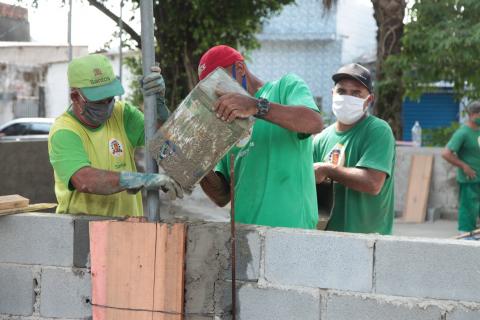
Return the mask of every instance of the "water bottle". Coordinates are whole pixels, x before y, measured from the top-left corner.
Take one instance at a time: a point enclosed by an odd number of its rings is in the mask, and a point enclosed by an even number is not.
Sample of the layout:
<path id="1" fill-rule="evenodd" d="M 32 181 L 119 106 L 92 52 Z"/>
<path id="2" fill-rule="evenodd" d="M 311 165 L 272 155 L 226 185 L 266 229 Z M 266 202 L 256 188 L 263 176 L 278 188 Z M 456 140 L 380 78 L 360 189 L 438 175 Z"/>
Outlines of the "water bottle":
<path id="1" fill-rule="evenodd" d="M 422 129 L 418 121 L 415 121 L 415 123 L 411 130 L 412 134 L 412 138 L 413 146 L 417 147 L 421 147 L 422 143 Z"/>

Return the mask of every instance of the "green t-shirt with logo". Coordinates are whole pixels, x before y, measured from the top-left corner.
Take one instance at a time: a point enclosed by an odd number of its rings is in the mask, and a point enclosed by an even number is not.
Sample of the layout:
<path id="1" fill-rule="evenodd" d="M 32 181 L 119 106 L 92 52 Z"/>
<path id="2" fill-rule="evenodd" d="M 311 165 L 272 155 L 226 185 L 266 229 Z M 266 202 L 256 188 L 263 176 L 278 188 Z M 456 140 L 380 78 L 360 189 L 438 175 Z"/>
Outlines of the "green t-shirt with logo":
<path id="1" fill-rule="evenodd" d="M 318 220 L 318 214 L 312 156 L 312 137 L 308 135 L 290 131 L 272 123 L 257 118 L 249 141 L 241 141 L 241 145 L 232 148 L 217 166 L 215 170 L 221 173 L 229 182 L 230 178 L 230 154 L 235 154 L 235 220 L 241 223 L 262 225 L 278 227 L 306 228 L 311 229 L 315 228 Z M 255 96 L 265 98 L 272 102 L 292 107 L 297 106 L 303 106 L 318 111 L 310 91 L 305 82 L 296 75 L 289 74 L 276 81 L 265 83 L 263 87 L 259 89 Z"/>
<path id="2" fill-rule="evenodd" d="M 314 162 L 327 162 L 334 163 L 340 166 L 374 169 L 386 173 L 387 177 L 379 194 L 375 196 L 350 189 L 339 183 L 334 183 L 334 206 L 327 230 L 361 233 L 370 233 L 391 234 L 394 215 L 394 189 L 393 174 L 395 159 L 395 140 L 390 127 L 386 122 L 373 116 L 367 116 L 352 128 L 347 131 L 337 132 L 335 123 L 330 126 L 314 138 Z"/>
<path id="3" fill-rule="evenodd" d="M 70 108 L 57 118 L 50 132 L 48 144 L 50 161 L 54 169 L 55 185 L 55 191 L 58 203 L 57 213 L 90 214 L 112 216 L 143 216 L 143 211 L 141 193 L 130 194 L 125 191 L 109 195 L 98 195 L 79 192 L 73 188 L 70 180 L 74 173 L 83 167 L 90 166 L 94 168 L 112 171 L 136 171 L 134 156 L 134 148 L 144 145 L 144 115 L 136 108 L 124 102 L 116 102 L 112 115 L 107 122 L 94 129 L 85 126 L 75 118 Z"/>
<path id="4" fill-rule="evenodd" d="M 480 130 L 475 130 L 463 124 L 452 136 L 447 145 L 448 149 L 456 153 L 459 159 L 466 163 L 476 172 L 477 176 L 475 179 L 468 179 L 462 169 L 457 168 L 457 181 L 460 183 L 476 183 L 480 182 Z"/>

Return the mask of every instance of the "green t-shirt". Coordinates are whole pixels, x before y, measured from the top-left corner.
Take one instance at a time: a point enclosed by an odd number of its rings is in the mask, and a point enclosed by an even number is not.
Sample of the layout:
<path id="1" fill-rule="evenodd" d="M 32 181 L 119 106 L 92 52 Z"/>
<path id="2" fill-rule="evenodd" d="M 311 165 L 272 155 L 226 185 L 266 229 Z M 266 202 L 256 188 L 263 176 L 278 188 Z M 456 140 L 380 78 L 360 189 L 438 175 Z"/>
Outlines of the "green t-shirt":
<path id="1" fill-rule="evenodd" d="M 477 176 L 475 179 L 468 179 L 461 168 L 457 168 L 457 181 L 460 183 L 476 183 L 480 182 L 480 130 L 475 130 L 463 124 L 452 136 L 447 145 L 448 149 L 456 153 L 459 159 L 466 163 L 476 172 Z"/>
<path id="2" fill-rule="evenodd" d="M 122 192 L 106 196 L 81 193 L 75 190 L 70 182 L 71 177 L 82 167 L 90 166 L 99 169 L 114 171 L 136 171 L 134 159 L 134 148 L 144 145 L 144 115 L 136 108 L 126 103 L 117 102 L 111 117 L 106 123 L 97 128 L 93 129 L 85 126 L 75 118 L 70 108 L 56 120 L 51 130 L 49 138 L 49 157 L 55 173 L 55 190 L 58 202 L 57 213 L 81 213 L 103 215 L 123 216 L 128 215 L 134 216 L 143 214 L 140 194 L 134 195 Z"/>
<path id="3" fill-rule="evenodd" d="M 318 215 L 312 156 L 312 136 L 287 130 L 279 126 L 257 118 L 250 139 L 241 146 L 236 146 L 220 161 L 215 170 L 223 174 L 228 182 L 230 178 L 230 153 L 235 154 L 235 220 L 241 223 L 263 225 L 277 227 L 307 228 L 311 229 L 315 228 L 318 220 Z M 263 87 L 259 89 L 255 96 L 265 98 L 272 102 L 288 106 L 303 106 L 318 111 L 311 93 L 305 82 L 296 75 L 289 74 L 276 81 L 265 83 Z"/>
<path id="4" fill-rule="evenodd" d="M 350 189 L 339 183 L 334 184 L 334 206 L 331 218 L 327 227 L 328 230 L 362 233 L 370 233 L 391 234 L 394 215 L 394 189 L 393 174 L 395 159 L 395 141 L 390 127 L 386 122 L 373 116 L 367 116 L 355 126 L 347 131 L 337 133 L 335 123 L 314 138 L 314 162 L 331 162 L 342 166 L 374 169 L 386 173 L 387 177 L 379 194 L 375 196 Z"/>

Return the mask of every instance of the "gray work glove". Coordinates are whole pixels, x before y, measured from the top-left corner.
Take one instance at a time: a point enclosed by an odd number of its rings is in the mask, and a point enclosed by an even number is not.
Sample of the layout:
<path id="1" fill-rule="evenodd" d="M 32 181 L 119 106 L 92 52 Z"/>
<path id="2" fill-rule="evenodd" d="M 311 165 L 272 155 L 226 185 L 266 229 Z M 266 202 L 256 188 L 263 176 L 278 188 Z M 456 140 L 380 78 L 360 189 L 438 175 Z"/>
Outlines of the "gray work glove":
<path id="1" fill-rule="evenodd" d="M 154 66 L 150 68 L 152 72 L 146 76 L 141 80 L 141 84 L 142 90 L 146 96 L 152 95 L 156 94 L 157 118 L 163 122 L 167 119 L 170 113 L 166 106 L 165 99 L 165 83 L 162 75 L 161 74 L 161 67 Z"/>
<path id="2" fill-rule="evenodd" d="M 168 195 L 171 200 L 175 200 L 177 198 L 183 198 L 183 191 L 180 185 L 172 179 L 165 174 L 145 173 L 128 172 L 122 171 L 124 172 L 120 172 L 120 179 L 119 183 L 121 187 L 125 188 L 127 192 L 134 193 L 138 192 L 139 189 L 144 188 L 148 190 L 156 190 L 160 189 L 168 194 Z"/>

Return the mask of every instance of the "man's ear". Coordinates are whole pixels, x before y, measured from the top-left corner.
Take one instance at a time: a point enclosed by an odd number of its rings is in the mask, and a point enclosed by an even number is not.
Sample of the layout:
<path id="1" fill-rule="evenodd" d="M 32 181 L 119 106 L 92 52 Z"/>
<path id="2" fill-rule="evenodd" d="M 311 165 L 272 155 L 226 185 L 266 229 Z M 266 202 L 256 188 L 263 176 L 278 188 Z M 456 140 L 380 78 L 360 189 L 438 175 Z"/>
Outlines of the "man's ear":
<path id="1" fill-rule="evenodd" d="M 236 61 L 235 64 L 236 71 L 237 75 L 243 76 L 242 77 L 246 75 L 246 66 L 244 62 L 245 61 Z"/>
<path id="2" fill-rule="evenodd" d="M 79 93 L 75 90 L 70 90 L 70 97 L 72 101 L 77 101 L 79 97 Z"/>

